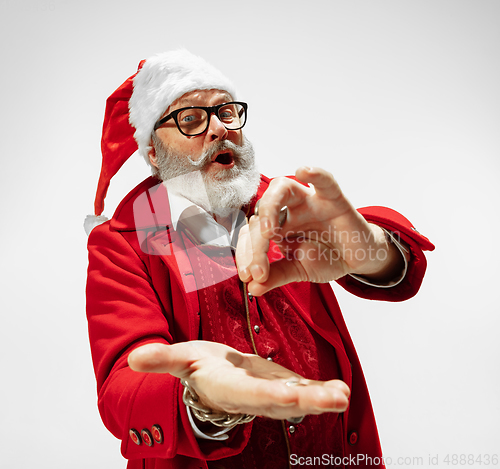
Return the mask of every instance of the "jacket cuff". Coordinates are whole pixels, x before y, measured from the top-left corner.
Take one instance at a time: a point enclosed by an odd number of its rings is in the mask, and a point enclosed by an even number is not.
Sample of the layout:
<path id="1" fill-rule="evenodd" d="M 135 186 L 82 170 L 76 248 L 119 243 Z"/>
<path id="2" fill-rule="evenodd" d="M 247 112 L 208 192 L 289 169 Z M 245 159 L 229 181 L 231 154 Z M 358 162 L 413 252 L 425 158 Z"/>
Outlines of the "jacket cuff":
<path id="1" fill-rule="evenodd" d="M 242 451 L 250 436 L 251 424 L 241 425 L 242 429 L 235 429 L 225 441 L 219 441 L 197 440 L 190 424 L 185 405 L 182 401 L 182 390 L 179 379 L 167 374 L 143 373 L 144 377 L 132 401 L 130 413 L 127 419 L 122 438 L 122 455 L 127 459 L 145 459 L 150 458 L 169 459 L 179 455 L 206 460 L 214 460 L 232 456 Z M 161 441 L 156 440 L 158 428 L 161 433 Z"/>
<path id="2" fill-rule="evenodd" d="M 427 263 L 423 250 L 434 250 L 434 246 L 426 237 L 419 233 L 409 220 L 399 213 L 391 209 L 383 207 L 365 207 L 357 211 L 369 222 L 377 225 L 391 233 L 396 240 L 401 242 L 410 249 L 407 270 L 404 279 L 389 288 L 382 288 L 378 285 L 368 284 L 349 275 L 336 280 L 343 288 L 361 298 L 385 301 L 403 301 L 412 297 L 417 293 L 422 283 Z"/>
<path id="3" fill-rule="evenodd" d="M 387 282 L 377 282 L 377 281 L 365 278 L 363 276 L 355 274 L 348 274 L 353 278 L 364 284 L 375 287 L 380 288 L 391 288 L 398 285 L 403 281 L 406 276 L 408 269 L 408 265 L 410 258 L 410 251 L 409 247 L 403 245 L 402 241 L 398 240 L 394 234 L 384 228 L 381 227 L 385 234 L 388 240 L 388 242 L 395 245 L 399 251 L 403 258 L 404 264 L 402 271 L 394 278 Z"/>

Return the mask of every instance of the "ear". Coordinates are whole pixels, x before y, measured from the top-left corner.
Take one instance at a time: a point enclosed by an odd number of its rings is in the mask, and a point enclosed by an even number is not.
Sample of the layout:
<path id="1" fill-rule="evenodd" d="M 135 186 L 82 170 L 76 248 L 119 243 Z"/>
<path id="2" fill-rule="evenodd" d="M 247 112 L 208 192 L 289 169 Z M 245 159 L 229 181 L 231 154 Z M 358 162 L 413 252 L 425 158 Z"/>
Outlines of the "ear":
<path id="1" fill-rule="evenodd" d="M 156 154 L 155 149 L 151 142 L 148 153 L 149 160 L 152 165 L 153 166 L 158 169 L 158 167 L 156 163 Z"/>

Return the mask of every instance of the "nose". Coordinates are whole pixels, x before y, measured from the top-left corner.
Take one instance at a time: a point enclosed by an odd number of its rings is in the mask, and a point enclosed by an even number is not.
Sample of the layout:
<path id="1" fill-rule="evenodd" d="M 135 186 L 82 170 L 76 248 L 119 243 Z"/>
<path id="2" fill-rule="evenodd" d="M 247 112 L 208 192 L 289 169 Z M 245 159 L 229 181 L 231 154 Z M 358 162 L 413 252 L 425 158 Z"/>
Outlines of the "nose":
<path id="1" fill-rule="evenodd" d="M 218 139 L 220 140 L 224 140 L 227 138 L 228 132 L 227 130 L 218 117 L 214 112 L 211 116 L 209 126 L 207 133 L 207 137 L 209 141 L 213 141 Z"/>

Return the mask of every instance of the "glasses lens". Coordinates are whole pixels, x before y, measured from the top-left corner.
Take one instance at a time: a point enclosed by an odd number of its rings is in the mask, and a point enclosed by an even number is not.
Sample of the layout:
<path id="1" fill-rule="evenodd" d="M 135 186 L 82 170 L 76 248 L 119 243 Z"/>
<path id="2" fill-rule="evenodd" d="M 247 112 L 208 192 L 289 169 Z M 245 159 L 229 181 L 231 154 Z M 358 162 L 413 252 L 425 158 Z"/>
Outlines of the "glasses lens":
<path id="1" fill-rule="evenodd" d="M 218 114 L 219 119 L 224 125 L 228 130 L 234 130 L 239 129 L 245 125 L 246 115 L 244 107 L 240 104 L 236 103 L 228 103 L 228 104 L 220 108 Z"/>
<path id="2" fill-rule="evenodd" d="M 208 116 L 205 110 L 198 108 L 191 108 L 181 111 L 177 116 L 177 121 L 183 133 L 187 135 L 195 135 L 204 132 L 207 125 L 207 120 Z"/>

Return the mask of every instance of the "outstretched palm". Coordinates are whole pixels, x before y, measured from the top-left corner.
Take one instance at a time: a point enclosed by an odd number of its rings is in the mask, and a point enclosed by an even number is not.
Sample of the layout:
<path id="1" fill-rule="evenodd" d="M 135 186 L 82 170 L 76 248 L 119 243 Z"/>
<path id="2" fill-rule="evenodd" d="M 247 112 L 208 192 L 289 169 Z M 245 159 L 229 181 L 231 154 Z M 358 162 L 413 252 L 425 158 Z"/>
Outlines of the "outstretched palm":
<path id="1" fill-rule="evenodd" d="M 346 384 L 339 380 L 333 380 L 324 382 L 307 380 L 279 365 L 254 355 L 242 353 L 223 344 L 205 341 L 191 341 L 172 345 L 158 344 L 149 344 L 138 348 L 129 354 L 129 365 L 134 371 L 146 372 L 167 373 L 185 380 L 196 390 L 203 404 L 216 411 L 264 416 L 276 419 L 282 419 L 326 412 L 342 412 L 348 407 L 349 390 Z M 306 386 L 288 387 L 285 383 L 290 380 L 299 381 Z"/>

